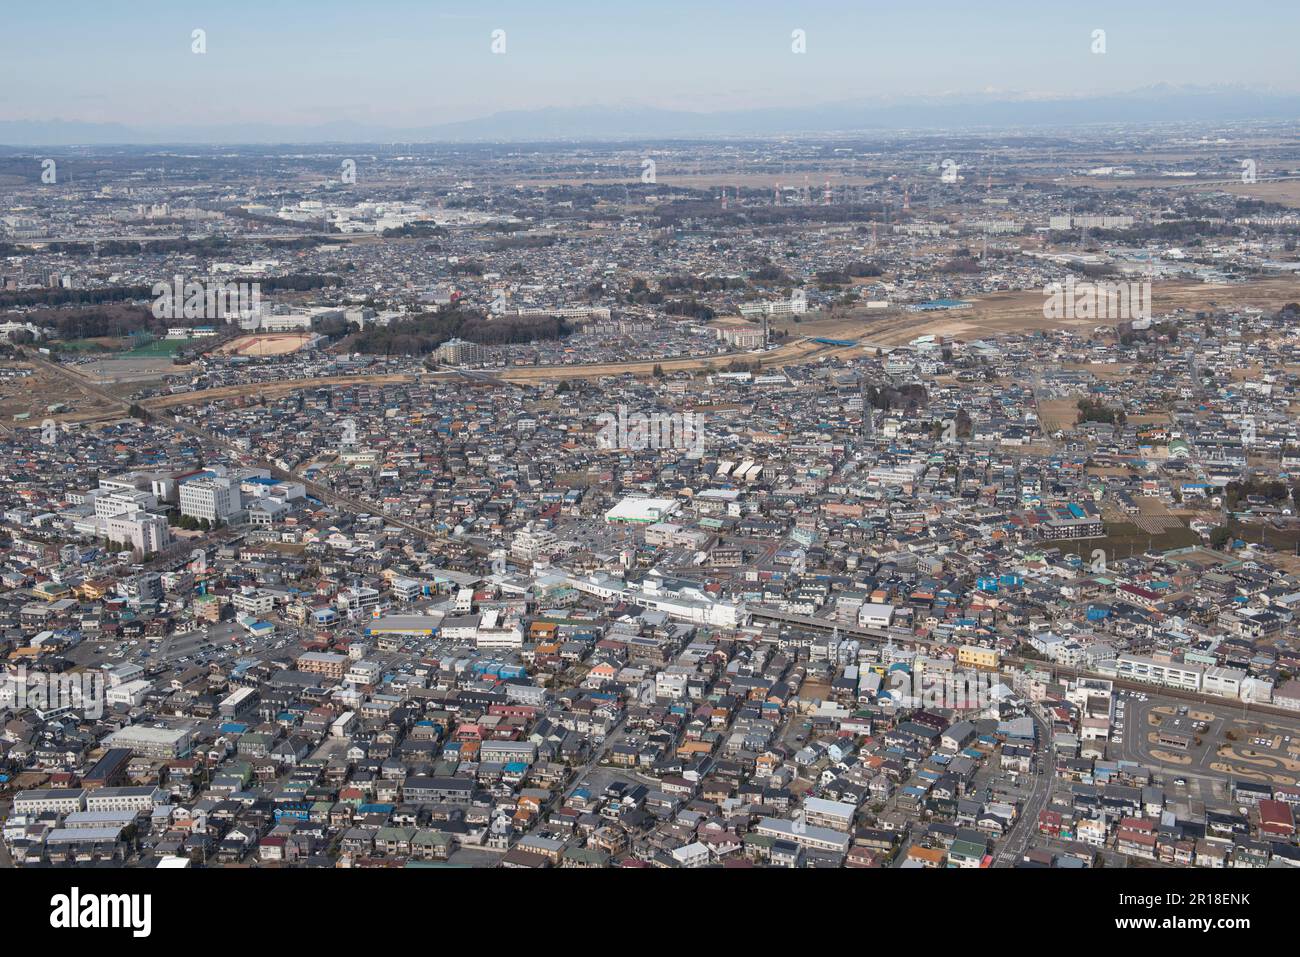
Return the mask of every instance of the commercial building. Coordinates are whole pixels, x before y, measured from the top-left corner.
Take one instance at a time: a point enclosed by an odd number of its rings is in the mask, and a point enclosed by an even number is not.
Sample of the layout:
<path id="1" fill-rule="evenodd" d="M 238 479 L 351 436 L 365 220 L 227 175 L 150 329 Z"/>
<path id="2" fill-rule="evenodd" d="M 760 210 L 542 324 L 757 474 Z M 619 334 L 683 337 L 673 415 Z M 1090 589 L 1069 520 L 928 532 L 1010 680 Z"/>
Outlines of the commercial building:
<path id="1" fill-rule="evenodd" d="M 237 484 L 229 478 L 218 477 L 207 479 L 196 479 L 181 484 L 179 491 L 179 502 L 182 515 L 212 523 L 229 521 L 232 515 L 241 509 L 241 494 Z"/>
<path id="2" fill-rule="evenodd" d="M 183 757 L 189 753 L 192 745 L 193 732 L 185 728 L 173 728 L 132 725 L 119 729 L 108 736 L 105 740 L 110 746 L 130 750 L 133 754 L 158 758 L 170 758 Z"/>
<path id="3" fill-rule="evenodd" d="M 611 523 L 623 523 L 649 525 L 659 522 L 676 513 L 681 506 L 677 499 L 627 497 L 605 513 L 605 521 Z"/>

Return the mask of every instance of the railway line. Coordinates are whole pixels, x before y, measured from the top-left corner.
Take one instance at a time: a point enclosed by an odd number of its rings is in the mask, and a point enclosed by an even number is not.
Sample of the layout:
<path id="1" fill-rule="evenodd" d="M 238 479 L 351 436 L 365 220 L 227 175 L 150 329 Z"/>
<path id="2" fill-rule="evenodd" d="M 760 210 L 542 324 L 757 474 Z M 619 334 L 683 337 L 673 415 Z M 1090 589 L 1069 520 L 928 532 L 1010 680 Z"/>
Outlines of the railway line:
<path id="1" fill-rule="evenodd" d="M 1270 705 L 1250 702 L 1158 684 L 1141 682 L 1106 674 L 1062 665 L 1053 662 L 1004 655 L 999 662 L 1005 671 L 1031 667 L 1047 671 L 1055 678 L 1089 678 L 1111 681 L 1113 688 L 1159 694 L 1164 697 L 1219 706 L 1241 706 L 1246 710 L 1263 715 L 1294 718 L 1300 717 L 1296 712 Z M 924 640 L 898 630 L 885 630 L 859 627 L 812 616 L 797 615 L 769 608 L 750 608 L 751 617 L 756 620 L 777 622 L 865 639 L 870 641 L 926 650 L 938 643 Z"/>

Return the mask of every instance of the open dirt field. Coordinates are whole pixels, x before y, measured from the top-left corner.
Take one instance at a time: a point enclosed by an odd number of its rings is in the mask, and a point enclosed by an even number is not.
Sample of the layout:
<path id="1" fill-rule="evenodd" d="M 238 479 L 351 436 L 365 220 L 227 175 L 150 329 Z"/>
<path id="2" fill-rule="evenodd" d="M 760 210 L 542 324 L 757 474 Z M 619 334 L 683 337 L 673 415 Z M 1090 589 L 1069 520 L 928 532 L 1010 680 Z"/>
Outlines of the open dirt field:
<path id="1" fill-rule="evenodd" d="M 665 371 L 701 371 L 711 366 L 720 370 L 734 359 L 761 362 L 764 367 L 778 367 L 834 357 L 847 357 L 861 353 L 858 346 L 834 347 L 808 341 L 796 341 L 766 353 L 716 357 L 565 366 L 546 366 L 483 370 L 483 374 L 502 381 L 520 384 L 594 378 L 627 374 L 650 375 L 658 365 Z M 417 377 L 405 374 L 341 376 L 233 386 L 149 398 L 140 402 L 145 408 L 158 409 L 241 397 L 280 395 L 295 391 L 331 386 L 399 384 L 412 382 Z M 440 379 L 455 376 L 455 372 L 438 372 L 429 375 Z"/>
<path id="2" fill-rule="evenodd" d="M 859 338 L 865 345 L 890 347 L 904 344 L 923 334 L 967 339 L 1063 329 L 1084 333 L 1098 326 L 1116 326 L 1118 319 L 1046 319 L 1043 315 L 1044 296 L 1041 290 L 1022 290 L 973 298 L 969 305 L 936 312 L 922 313 L 892 309 L 880 311 L 863 308 L 838 314 L 808 313 L 799 324 L 787 319 L 773 324 L 773 328 L 790 330 L 794 334 L 840 338 Z M 1213 307 L 1248 306 L 1274 310 L 1292 301 L 1300 301 L 1300 279 L 1278 278 L 1239 284 L 1212 284 L 1184 281 L 1154 282 L 1152 289 L 1152 306 L 1154 315 L 1180 310 L 1205 310 Z"/>
<path id="3" fill-rule="evenodd" d="M 251 383 L 246 385 L 230 386 L 192 392 L 154 397 L 140 401 L 144 408 L 157 409 L 244 397 L 280 395 L 296 391 L 313 389 L 327 386 L 376 385 L 408 383 L 414 380 L 415 376 L 399 374 L 381 375 L 357 375 Z"/>
<path id="4" fill-rule="evenodd" d="M 860 310 L 837 314 L 809 313 L 797 323 L 790 319 L 775 320 L 771 327 L 801 338 L 767 352 L 700 358 L 650 360 L 588 365 L 524 367 L 484 371 L 495 379 L 522 384 L 627 374 L 649 375 L 658 365 L 666 372 L 721 369 L 734 359 L 759 362 L 766 368 L 862 355 L 862 348 L 893 348 L 924 334 L 969 339 L 1035 331 L 1068 328 L 1084 332 L 1099 325 L 1114 325 L 1116 320 L 1046 320 L 1042 314 L 1043 294 L 1037 290 L 990 295 L 972 301 L 971 305 L 936 313 Z M 1300 301 L 1300 279 L 1280 279 L 1232 285 L 1174 282 L 1154 284 L 1153 295 L 1156 310 L 1204 309 L 1214 305 L 1247 305 L 1274 309 L 1292 301 Z M 154 408 L 191 404 L 198 399 L 213 401 L 240 396 L 278 394 L 326 385 L 411 382 L 411 375 L 374 376 L 352 376 L 258 384 L 157 397 L 142 404 Z M 1074 408 L 1044 402 L 1044 416 L 1062 425 L 1072 424 Z M 809 341 L 813 336 L 856 341 L 857 345 L 835 346 Z M 1118 375 L 1120 370 L 1100 370 Z"/>
<path id="5" fill-rule="evenodd" d="M 0 426 L 7 428 L 36 428 L 47 417 L 59 422 L 82 422 L 120 415 L 120 411 L 101 399 L 89 397 L 62 377 L 53 374 L 39 365 L 17 362 L 8 367 L 32 370 L 32 375 L 0 381 Z M 65 404 L 66 409 L 56 412 L 48 411 L 50 405 Z M 14 416 L 24 414 L 30 417 L 26 420 L 15 421 Z"/>
<path id="6" fill-rule="evenodd" d="M 1048 432 L 1072 428 L 1076 423 L 1078 416 L 1077 398 L 1042 400 L 1039 404 L 1039 412 L 1043 429 Z"/>
<path id="7" fill-rule="evenodd" d="M 657 365 L 666 372 L 681 371 L 701 371 L 710 367 L 720 370 L 732 361 L 760 362 L 763 367 L 777 367 L 800 364 L 832 357 L 846 358 L 862 354 L 859 346 L 830 346 L 805 339 L 786 344 L 765 353 L 741 353 L 734 355 L 699 358 L 671 359 L 586 365 L 523 367 L 490 371 L 494 377 L 508 382 L 521 383 L 567 379 L 590 379 L 608 375 L 651 374 Z"/>
<path id="8" fill-rule="evenodd" d="M 1249 184 L 1241 182 L 1239 178 L 1205 180 L 1177 177 L 1140 178 L 1130 177 L 1069 177 L 1058 181 L 1064 185 L 1084 187 L 1103 191 L 1121 189 L 1174 189 L 1192 192 L 1225 192 L 1245 198 L 1276 203 L 1292 207 L 1300 207 L 1300 178 L 1269 180 L 1267 170 L 1259 168 L 1257 182 Z"/>
<path id="9" fill-rule="evenodd" d="M 223 355 L 260 356 L 279 356 L 293 353 L 304 347 L 312 338 L 311 333 L 272 333 L 241 336 L 221 346 L 216 352 Z"/>
<path id="10" fill-rule="evenodd" d="M 168 355 L 134 357 L 128 356 L 100 359 L 93 362 L 69 368 L 97 385 L 106 387 L 118 384 L 128 384 L 145 382 L 158 379 L 177 368 Z"/>

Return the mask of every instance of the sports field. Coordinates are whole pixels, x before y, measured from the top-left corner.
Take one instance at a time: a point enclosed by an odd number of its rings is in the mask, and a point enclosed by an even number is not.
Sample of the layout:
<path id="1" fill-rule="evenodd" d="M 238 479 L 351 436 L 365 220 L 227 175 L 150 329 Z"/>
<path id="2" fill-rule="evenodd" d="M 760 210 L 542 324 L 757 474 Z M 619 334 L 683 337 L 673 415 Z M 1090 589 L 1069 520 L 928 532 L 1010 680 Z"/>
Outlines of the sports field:
<path id="1" fill-rule="evenodd" d="M 224 355 L 257 356 L 279 356 L 293 353 L 304 347 L 312 338 L 311 333 L 271 333 L 240 336 L 221 347 L 218 352 Z"/>

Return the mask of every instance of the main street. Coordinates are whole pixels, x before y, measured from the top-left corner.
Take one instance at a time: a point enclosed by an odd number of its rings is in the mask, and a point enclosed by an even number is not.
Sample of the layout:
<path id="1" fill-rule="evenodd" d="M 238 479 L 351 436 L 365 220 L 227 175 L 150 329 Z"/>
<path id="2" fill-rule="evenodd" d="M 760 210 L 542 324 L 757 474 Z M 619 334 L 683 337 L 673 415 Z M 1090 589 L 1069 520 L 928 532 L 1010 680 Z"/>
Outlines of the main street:
<path id="1" fill-rule="evenodd" d="M 1054 765 L 1055 750 L 1051 741 L 1051 728 L 1034 705 L 1027 709 L 1039 732 L 1034 748 L 1032 781 L 1033 789 L 1012 826 L 1004 836 L 997 850 L 994 867 L 1011 867 L 1025 852 L 1037 828 L 1039 815 L 1049 799 L 1055 772 Z"/>

